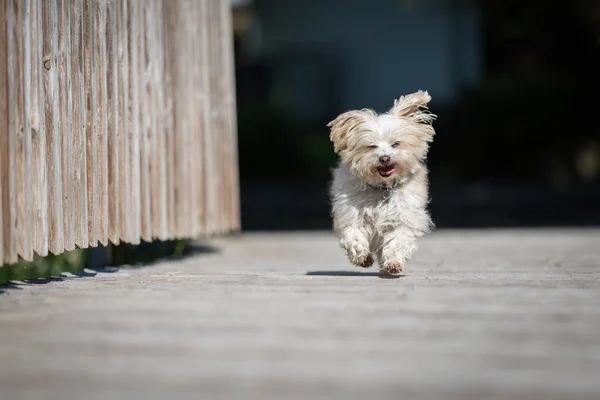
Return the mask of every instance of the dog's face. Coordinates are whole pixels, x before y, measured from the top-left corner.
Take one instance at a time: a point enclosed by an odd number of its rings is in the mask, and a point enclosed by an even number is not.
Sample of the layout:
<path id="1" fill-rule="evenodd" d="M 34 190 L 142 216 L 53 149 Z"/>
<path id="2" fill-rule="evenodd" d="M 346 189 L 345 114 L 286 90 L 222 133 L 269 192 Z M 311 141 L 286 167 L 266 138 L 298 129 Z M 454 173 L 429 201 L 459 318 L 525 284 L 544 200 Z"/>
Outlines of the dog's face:
<path id="1" fill-rule="evenodd" d="M 334 144 L 334 151 L 340 155 L 341 162 L 349 167 L 351 173 L 369 184 L 376 185 L 384 183 L 390 184 L 405 177 L 422 164 L 425 159 L 429 146 L 434 134 L 434 129 L 430 124 L 436 116 L 426 112 L 426 105 L 431 99 L 428 93 L 420 91 L 409 95 L 400 97 L 388 112 L 379 115 L 372 111 L 367 109 L 349 111 L 342 114 L 328 124 L 331 128 L 330 138 Z"/>

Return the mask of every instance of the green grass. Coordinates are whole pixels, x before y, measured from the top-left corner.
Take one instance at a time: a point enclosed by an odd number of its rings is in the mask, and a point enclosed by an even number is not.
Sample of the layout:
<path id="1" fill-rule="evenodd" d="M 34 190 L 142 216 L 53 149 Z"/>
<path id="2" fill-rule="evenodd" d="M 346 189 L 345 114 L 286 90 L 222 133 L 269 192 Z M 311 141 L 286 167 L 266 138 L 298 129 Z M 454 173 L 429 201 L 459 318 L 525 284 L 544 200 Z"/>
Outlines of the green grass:
<path id="1" fill-rule="evenodd" d="M 22 281 L 60 277 L 62 273 L 68 272 L 76 274 L 83 271 L 88 265 L 88 249 L 77 249 L 60 255 L 51 255 L 44 257 L 37 257 L 31 262 L 21 261 L 11 265 L 6 264 L 0 267 L 0 285 L 10 281 Z M 123 243 L 116 246 L 112 245 L 107 246 L 108 256 L 108 265 L 113 266 L 138 265 L 151 263 L 159 259 L 174 257 L 179 257 L 185 254 L 187 241 L 183 240 L 172 240 L 174 241 L 143 243 L 136 245 Z"/>
<path id="2" fill-rule="evenodd" d="M 85 268 L 87 257 L 87 250 L 83 249 L 78 249 L 59 255 L 50 255 L 46 257 L 37 257 L 31 262 L 21 261 L 11 265 L 3 265 L 0 269 L 0 284 L 4 284 L 8 281 L 20 281 L 58 277 L 64 272 L 76 273 L 80 272 Z"/>

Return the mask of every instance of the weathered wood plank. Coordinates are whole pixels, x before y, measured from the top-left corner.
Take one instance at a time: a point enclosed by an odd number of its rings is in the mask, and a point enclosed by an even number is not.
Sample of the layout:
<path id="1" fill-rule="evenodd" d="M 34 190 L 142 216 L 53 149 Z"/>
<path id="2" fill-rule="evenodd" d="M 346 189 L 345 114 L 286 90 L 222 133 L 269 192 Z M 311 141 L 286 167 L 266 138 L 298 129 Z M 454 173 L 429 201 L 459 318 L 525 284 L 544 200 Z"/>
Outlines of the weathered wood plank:
<path id="1" fill-rule="evenodd" d="M 119 106 L 118 110 L 119 134 L 119 179 L 120 183 L 119 192 L 119 199 L 121 219 L 120 230 L 120 237 L 122 241 L 131 242 L 132 217 L 131 208 L 131 168 L 129 144 L 129 129 L 130 124 L 129 107 L 129 40 L 128 17 L 129 13 L 127 0 L 116 0 L 118 12 L 117 18 L 119 68 L 118 72 L 119 82 Z"/>
<path id="2" fill-rule="evenodd" d="M 77 221 L 74 228 L 75 242 L 77 246 L 82 248 L 88 246 L 88 224 L 87 167 L 86 115 L 85 49 L 84 0 L 72 0 L 70 9 L 71 41 L 71 54 L 73 129 L 73 196 L 74 215 Z"/>
<path id="3" fill-rule="evenodd" d="M 177 61 L 176 76 L 175 105 L 177 114 L 175 123 L 176 141 L 176 155 L 177 197 L 176 197 L 178 216 L 178 238 L 185 237 L 189 234 L 190 208 L 190 201 L 187 193 L 189 189 L 190 130 L 189 99 L 188 82 L 189 78 L 188 74 L 189 64 L 187 57 L 190 51 L 186 20 L 188 13 L 189 2 L 185 0 L 180 0 L 178 7 L 178 29 L 179 41 L 182 45 L 177 47 L 178 56 Z"/>
<path id="4" fill-rule="evenodd" d="M 169 236 L 166 226 L 166 176 L 165 153 L 165 137 L 163 129 L 163 113 L 164 109 L 162 95 L 163 76 L 162 71 L 163 66 L 161 50 L 162 46 L 162 29 L 146 29 L 146 42 L 148 57 L 151 62 L 149 81 L 148 99 L 149 103 L 148 107 L 151 120 L 150 137 L 150 155 L 149 160 L 151 187 L 151 192 L 150 196 L 152 221 L 152 237 L 164 240 Z M 146 23 L 146 27 L 160 27 L 162 23 L 162 0 L 154 0 L 149 4 L 150 10 Z"/>
<path id="5" fill-rule="evenodd" d="M 223 17 L 222 24 L 223 34 L 224 40 L 222 49 L 225 65 L 224 79 L 226 83 L 225 94 L 227 98 L 226 105 L 227 121 L 228 123 L 226 136 L 228 140 L 225 144 L 227 155 L 225 171 L 228 176 L 228 194 L 227 192 L 228 208 L 225 215 L 229 216 L 227 223 L 227 231 L 236 231 L 241 228 L 240 223 L 241 219 L 240 210 L 240 203 L 238 163 L 237 130 L 237 114 L 236 93 L 234 47 L 233 32 L 233 16 L 231 10 L 229 1 L 221 1 L 221 8 Z"/>
<path id="6" fill-rule="evenodd" d="M 210 0 L 208 3 L 208 33 L 207 31 L 208 43 L 207 66 L 206 70 L 209 78 L 210 92 L 210 125 L 207 136 L 206 144 L 207 154 L 206 164 L 207 170 L 207 185 L 208 191 L 207 202 L 208 228 L 211 232 L 219 229 L 220 190 L 217 172 L 219 169 L 218 156 L 219 158 L 218 139 L 215 134 L 218 128 L 219 122 L 218 94 L 219 87 L 218 83 L 220 74 L 216 72 L 218 69 L 218 55 L 217 51 L 218 43 L 218 0 Z"/>
<path id="7" fill-rule="evenodd" d="M 202 133 L 200 145 L 201 146 L 202 168 L 202 186 L 199 199 L 202 203 L 202 233 L 210 232 L 210 228 L 211 218 L 210 214 L 212 202 L 211 201 L 212 196 L 210 188 L 211 182 L 210 174 L 212 170 L 211 165 L 210 151 L 212 120 L 210 73 L 210 63 L 209 65 L 210 49 L 209 37 L 210 31 L 210 3 L 205 1 L 199 3 L 200 13 L 199 27 L 200 27 L 199 39 L 200 43 L 199 56 L 202 64 L 202 68 L 199 72 L 199 85 L 202 92 L 201 98 L 200 111 L 202 116 L 201 125 Z"/>
<path id="8" fill-rule="evenodd" d="M 218 171 L 224 171 L 223 169 L 225 156 L 223 147 L 226 133 L 226 125 L 225 121 L 226 115 L 224 107 L 224 94 L 223 92 L 225 83 L 222 72 L 217 79 L 217 71 L 224 71 L 223 58 L 221 52 L 223 44 L 223 33 L 221 28 L 222 24 L 221 1 L 217 0 L 213 4 L 214 8 L 215 32 L 215 40 L 213 48 L 213 54 L 215 65 L 215 79 L 216 95 L 215 99 L 216 119 L 216 126 L 214 127 L 216 154 L 217 152 L 216 161 Z M 218 186 L 218 196 L 219 196 L 217 216 L 218 220 L 218 226 L 217 231 L 222 233 L 225 222 L 226 199 L 224 195 L 227 183 L 224 180 L 224 184 Z"/>
<path id="9" fill-rule="evenodd" d="M 86 113 L 86 143 L 87 163 L 86 167 L 87 179 L 88 228 L 88 246 L 95 247 L 98 245 L 97 226 L 97 217 L 99 210 L 99 196 L 96 171 L 98 167 L 97 152 L 97 137 L 96 132 L 97 126 L 97 111 L 96 102 L 98 97 L 96 81 L 98 72 L 95 63 L 95 43 L 96 39 L 95 35 L 94 12 L 95 4 L 93 0 L 84 0 L 84 62 L 85 84 L 86 102 L 87 106 Z"/>
<path id="10" fill-rule="evenodd" d="M 202 126 L 203 115 L 202 112 L 202 98 L 201 73 L 203 60 L 201 57 L 201 21 L 202 2 L 191 2 L 192 11 L 190 15 L 192 31 L 190 37 L 192 42 L 191 63 L 191 72 L 192 84 L 189 86 L 192 91 L 192 101 L 190 102 L 191 112 L 193 120 L 192 156 L 191 178 L 194 184 L 190 191 L 192 206 L 193 237 L 197 237 L 203 232 L 202 225 L 203 214 L 202 191 L 204 184 L 202 170 L 203 157 L 201 144 L 203 131 Z"/>
<path id="11" fill-rule="evenodd" d="M 222 74 L 216 71 L 223 71 L 223 66 L 221 54 L 221 48 L 223 39 L 220 27 L 221 23 L 221 13 L 220 0 L 213 1 L 214 13 L 215 39 L 213 49 L 213 54 L 215 66 L 213 72 L 215 77 L 214 81 L 216 89 L 215 105 L 216 115 L 216 125 L 213 132 L 215 136 L 214 142 L 216 149 L 216 157 L 217 171 L 223 171 L 223 140 L 221 137 L 217 138 L 217 131 L 219 136 L 224 134 L 223 83 L 223 79 Z M 225 207 L 223 194 L 225 189 L 225 185 L 217 185 L 218 197 L 218 209 L 217 213 L 218 225 L 217 231 L 221 233 L 224 223 L 224 211 Z"/>
<path id="12" fill-rule="evenodd" d="M 150 205 L 150 222 L 151 226 L 150 233 L 151 237 L 156 238 L 160 236 L 161 226 L 160 216 L 161 202 L 162 201 L 161 192 L 162 184 L 160 171 L 161 155 L 163 146 L 160 145 L 160 132 L 158 132 L 158 116 L 159 112 L 157 94 L 160 83 L 159 70 L 160 61 L 157 51 L 159 29 L 145 29 L 145 48 L 147 67 L 147 74 L 146 103 L 148 131 L 148 173 L 150 185 L 150 191 L 149 195 Z M 160 26 L 158 18 L 159 8 L 161 3 L 157 0 L 153 0 L 145 4 L 146 11 L 144 25 L 147 27 Z"/>
<path id="13" fill-rule="evenodd" d="M 184 0 L 181 18 L 182 35 L 186 44 L 186 48 L 182 55 L 182 69 L 180 77 L 188 82 L 185 86 L 179 86 L 183 99 L 181 106 L 185 116 L 186 124 L 182 133 L 185 137 L 185 147 L 184 151 L 185 159 L 180 173 L 184 181 L 183 192 L 187 205 L 183 237 L 195 237 L 195 194 L 197 183 L 196 167 L 197 159 L 195 152 L 196 121 L 195 111 L 194 64 L 195 42 L 194 37 L 195 33 L 193 7 L 193 0 Z"/>
<path id="14" fill-rule="evenodd" d="M 0 266 L 4 266 L 5 256 L 9 254 L 9 249 L 13 246 L 10 242 L 12 236 L 8 203 L 8 196 L 10 189 L 8 185 L 9 181 L 8 153 L 9 120 L 8 75 L 8 59 L 7 44 L 8 36 L 7 31 L 9 28 L 7 16 L 7 8 L 10 7 L 9 2 L 5 0 L 4 4 L 0 4 L 0 21 L 6 21 L 0 28 L 0 54 L 6 55 L 0 58 L 0 178 L 0 214 Z"/>
<path id="15" fill-rule="evenodd" d="M 96 150 L 97 169 L 93 172 L 96 176 L 97 193 L 96 204 L 97 209 L 96 218 L 96 238 L 103 246 L 108 244 L 108 154 L 107 112 L 108 108 L 107 95 L 107 35 L 106 31 L 107 23 L 106 12 L 107 0 L 94 0 L 93 16 L 94 28 L 94 58 L 93 62 L 94 78 L 94 83 L 96 90 L 96 100 L 93 104 L 95 115 L 94 135 L 97 137 Z"/>
<path id="16" fill-rule="evenodd" d="M 184 81 L 189 81 L 190 77 L 191 63 L 189 60 L 189 54 L 193 50 L 188 39 L 191 32 L 189 25 L 189 12 L 190 4 L 189 0 L 181 0 L 180 4 L 179 25 L 180 36 L 185 44 L 180 49 L 180 53 L 178 59 L 178 71 L 177 96 L 178 100 L 177 111 L 181 110 L 181 124 L 178 129 L 177 133 L 180 138 L 180 147 L 178 150 L 178 170 L 181 198 L 183 204 L 182 211 L 179 215 L 180 225 L 180 237 L 185 237 L 189 235 L 190 228 L 191 206 L 189 194 L 190 186 L 190 177 L 191 155 L 189 150 L 191 146 L 192 131 L 193 127 L 189 110 L 190 95 L 189 90 L 190 85 L 181 86 Z"/>
<path id="17" fill-rule="evenodd" d="M 215 19 L 216 23 L 215 29 L 216 39 L 214 48 L 215 66 L 215 76 L 219 70 L 219 78 L 215 77 L 215 83 L 217 88 L 216 109 L 218 110 L 217 115 L 217 125 L 215 129 L 216 136 L 218 131 L 218 140 L 215 136 L 215 143 L 217 148 L 217 171 L 225 171 L 225 155 L 224 148 L 227 122 L 226 121 L 227 116 L 225 104 L 225 88 L 226 82 L 223 75 L 225 69 L 224 60 L 222 54 L 222 49 L 224 42 L 223 30 L 222 29 L 223 24 L 222 5 L 223 1 L 217 0 L 214 4 Z M 226 222 L 226 204 L 225 193 L 227 184 L 224 178 L 224 184 L 218 186 L 219 197 L 218 206 L 219 204 L 218 215 L 218 233 L 223 232 Z"/>
<path id="18" fill-rule="evenodd" d="M 151 1 L 143 1 L 138 4 L 140 6 L 138 15 L 139 19 L 139 54 L 138 85 L 139 93 L 139 123 L 140 169 L 139 173 L 140 179 L 140 235 L 143 240 L 149 242 L 152 240 L 151 202 L 150 164 L 149 159 L 151 130 L 150 111 L 148 108 L 151 104 L 151 89 L 149 77 L 153 62 L 148 56 L 148 50 L 147 39 L 148 31 L 152 29 L 147 20 L 150 16 L 151 10 Z"/>
<path id="19" fill-rule="evenodd" d="M 14 39 L 14 63 L 12 64 L 14 76 L 10 80 L 13 85 L 14 95 L 10 98 L 15 100 L 17 105 L 14 115 L 14 132 L 16 163 L 16 183 L 14 191 L 16 198 L 16 216 L 17 252 L 24 260 L 32 260 L 33 256 L 31 224 L 31 119 L 31 55 L 29 49 L 30 37 L 30 26 L 31 0 L 14 1 L 15 30 Z"/>
<path id="20" fill-rule="evenodd" d="M 167 5 L 163 0 L 163 39 L 162 43 L 164 67 L 163 66 L 164 86 L 164 108 L 162 114 L 164 117 L 164 123 L 166 158 L 167 194 L 168 228 L 171 237 L 177 233 L 176 194 L 175 151 L 175 146 L 176 142 L 174 125 L 176 116 L 174 96 L 174 72 L 176 56 L 175 50 L 170 43 L 177 43 L 176 29 L 177 23 L 177 2 L 173 2 Z"/>
<path id="21" fill-rule="evenodd" d="M 62 178 L 63 214 L 63 238 L 65 250 L 70 251 L 75 248 L 75 237 L 74 224 L 76 220 L 74 202 L 74 147 L 74 140 L 73 109 L 72 100 L 73 96 L 72 85 L 71 62 L 71 21 L 70 12 L 72 3 L 68 0 L 58 0 L 58 81 L 59 100 L 61 136 Z"/>
<path id="22" fill-rule="evenodd" d="M 157 237 L 162 240 L 167 240 L 169 233 L 168 223 L 167 168 L 166 142 L 165 127 L 165 116 L 164 86 L 166 82 L 164 78 L 164 58 L 163 47 L 164 39 L 162 27 L 162 23 L 164 16 L 164 2 L 161 0 L 156 0 L 156 7 L 157 13 L 155 23 L 159 29 L 153 30 L 156 34 L 156 41 L 154 46 L 155 54 L 157 60 L 155 73 L 156 87 L 155 95 L 156 109 L 156 130 L 157 168 L 159 175 L 158 181 L 160 182 L 156 199 L 159 206 L 157 211 L 157 215 L 159 230 L 157 233 Z"/>
<path id="23" fill-rule="evenodd" d="M 131 0 L 128 6 L 128 22 L 129 78 L 129 96 L 130 118 L 129 134 L 130 140 L 129 144 L 131 177 L 130 198 L 131 227 L 129 241 L 135 244 L 140 243 L 141 225 L 141 203 L 140 164 L 140 124 L 139 117 L 140 113 L 139 96 L 139 39 L 140 35 L 139 28 L 139 19 L 140 5 L 139 0 Z"/>
<path id="24" fill-rule="evenodd" d="M 49 164 L 47 168 L 48 194 L 48 241 L 49 251 L 56 255 L 64 251 L 63 228 L 62 169 L 62 159 L 61 150 L 62 146 L 58 86 L 58 31 L 57 27 L 58 21 L 57 5 L 56 0 L 48 0 L 44 6 L 44 19 L 43 24 L 44 38 L 43 42 L 44 50 L 44 86 L 47 146 L 46 159 Z"/>
<path id="25" fill-rule="evenodd" d="M 116 0 L 111 0 L 107 2 L 107 73 L 107 102 L 108 124 L 107 130 L 108 160 L 108 219 L 109 223 L 108 228 L 108 237 L 112 243 L 116 244 L 120 243 L 121 227 L 120 186 L 121 182 L 120 175 L 119 114 L 118 44 L 119 38 L 117 28 L 117 15 L 119 11 Z"/>
<path id="26" fill-rule="evenodd" d="M 48 194 L 46 169 L 51 163 L 51 159 L 47 164 L 46 153 L 45 110 L 44 70 L 46 65 L 43 54 L 44 41 L 43 14 L 41 1 L 34 0 L 31 6 L 31 20 L 26 22 L 31 25 L 31 41 L 27 46 L 31 54 L 32 67 L 31 74 L 31 130 L 32 162 L 31 166 L 32 192 L 32 231 L 33 251 L 42 256 L 46 256 L 48 252 L 48 242 L 49 238 L 48 225 Z"/>

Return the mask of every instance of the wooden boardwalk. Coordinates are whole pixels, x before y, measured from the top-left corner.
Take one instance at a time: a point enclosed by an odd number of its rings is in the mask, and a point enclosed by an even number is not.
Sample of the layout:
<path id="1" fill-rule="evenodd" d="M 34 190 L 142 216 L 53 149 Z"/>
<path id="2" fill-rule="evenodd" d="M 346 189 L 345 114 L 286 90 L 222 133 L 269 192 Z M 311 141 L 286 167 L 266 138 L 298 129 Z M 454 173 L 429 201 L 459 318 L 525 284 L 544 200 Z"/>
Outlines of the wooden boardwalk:
<path id="1" fill-rule="evenodd" d="M 95 277 L 75 277 L 45 284 L 16 284 L 0 289 L 0 386 L 2 399 L 243 399 L 322 398 L 334 399 L 524 399 L 600 399 L 600 230 L 508 231 L 440 231 L 424 240 L 405 277 L 381 280 L 374 272 L 357 270 L 346 263 L 333 236 L 326 232 L 247 234 L 210 243 L 215 247 L 178 261 L 98 273 Z"/>

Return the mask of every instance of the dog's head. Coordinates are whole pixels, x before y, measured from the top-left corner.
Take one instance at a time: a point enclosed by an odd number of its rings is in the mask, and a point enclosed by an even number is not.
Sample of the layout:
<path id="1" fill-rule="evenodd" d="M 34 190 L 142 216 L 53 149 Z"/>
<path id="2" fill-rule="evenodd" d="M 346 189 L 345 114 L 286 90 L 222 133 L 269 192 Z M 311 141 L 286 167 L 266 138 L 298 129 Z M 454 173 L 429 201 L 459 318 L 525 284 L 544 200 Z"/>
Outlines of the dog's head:
<path id="1" fill-rule="evenodd" d="M 435 133 L 431 124 L 436 116 L 427 111 L 427 105 L 432 97 L 425 91 L 419 91 L 396 99 L 393 106 L 387 113 L 379 114 L 367 109 L 348 111 L 341 114 L 327 125 L 331 128 L 330 138 L 334 145 L 334 150 L 340 157 L 342 163 L 348 166 L 352 174 L 372 185 L 389 184 L 399 180 L 411 173 L 424 162 L 431 141 Z"/>

